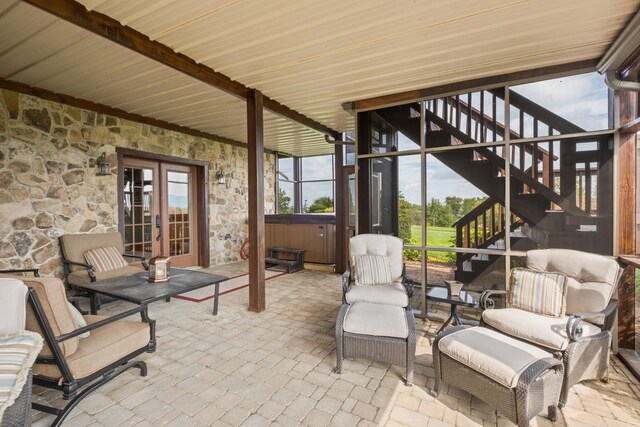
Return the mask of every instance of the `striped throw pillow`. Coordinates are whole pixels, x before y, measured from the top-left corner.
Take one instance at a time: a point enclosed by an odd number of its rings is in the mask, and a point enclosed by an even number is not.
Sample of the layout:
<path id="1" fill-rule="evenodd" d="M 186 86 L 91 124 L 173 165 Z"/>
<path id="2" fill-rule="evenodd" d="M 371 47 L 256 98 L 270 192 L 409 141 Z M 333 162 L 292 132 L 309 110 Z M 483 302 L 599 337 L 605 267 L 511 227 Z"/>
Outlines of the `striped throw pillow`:
<path id="1" fill-rule="evenodd" d="M 354 277 L 355 285 L 389 285 L 392 281 L 392 276 L 389 258 L 385 256 L 377 255 L 358 255 L 352 257 L 352 266 Z"/>
<path id="2" fill-rule="evenodd" d="M 126 261 L 115 247 L 111 246 L 107 247 L 103 247 L 89 250 L 83 254 L 88 264 L 92 265 L 96 272 L 103 272 L 110 271 L 122 268 L 128 265 Z"/>
<path id="3" fill-rule="evenodd" d="M 523 268 L 515 268 L 511 270 L 509 298 L 508 301 L 510 307 L 525 310 L 530 312 L 548 316 L 559 317 L 564 316 L 566 308 L 566 297 L 568 282 L 567 276 L 561 273 L 536 271 Z"/>
<path id="4" fill-rule="evenodd" d="M 6 409 L 12 405 L 20 394 L 28 378 L 29 371 L 42 347 L 43 341 L 41 337 L 36 333 L 24 331 L 13 335 L 0 336 L 0 421 Z"/>

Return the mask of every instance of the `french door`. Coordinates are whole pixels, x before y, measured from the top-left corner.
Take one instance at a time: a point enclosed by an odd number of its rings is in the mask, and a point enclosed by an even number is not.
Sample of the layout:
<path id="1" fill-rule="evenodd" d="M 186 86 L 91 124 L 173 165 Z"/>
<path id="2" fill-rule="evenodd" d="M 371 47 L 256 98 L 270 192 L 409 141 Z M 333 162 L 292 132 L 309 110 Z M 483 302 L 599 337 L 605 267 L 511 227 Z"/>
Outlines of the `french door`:
<path id="1" fill-rule="evenodd" d="M 125 250 L 149 258 L 159 255 L 170 256 L 172 265 L 182 267 L 198 265 L 198 218 L 196 206 L 197 188 L 196 171 L 194 166 L 125 157 L 123 161 L 123 197 L 121 201 L 124 215 L 123 220 Z"/>

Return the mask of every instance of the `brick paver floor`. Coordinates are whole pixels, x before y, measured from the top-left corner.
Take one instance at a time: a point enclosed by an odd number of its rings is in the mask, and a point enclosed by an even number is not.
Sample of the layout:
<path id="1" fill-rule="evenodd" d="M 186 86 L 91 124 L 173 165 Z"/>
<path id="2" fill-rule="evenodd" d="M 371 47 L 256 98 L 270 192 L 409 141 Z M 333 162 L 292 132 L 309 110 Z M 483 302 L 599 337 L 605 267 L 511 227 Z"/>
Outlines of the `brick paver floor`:
<path id="1" fill-rule="evenodd" d="M 175 299 L 169 303 L 159 302 L 151 306 L 151 316 L 157 320 L 158 351 L 141 356 L 149 366 L 148 377 L 142 378 L 131 371 L 110 382 L 82 402 L 63 426 L 153 426 L 262 425 L 365 426 L 369 425 L 410 426 L 493 426 L 514 425 L 477 399 L 453 387 L 445 387 L 437 400 L 428 394 L 433 382 L 431 340 L 440 323 L 417 319 L 418 339 L 414 387 L 406 387 L 403 382 L 404 368 L 364 360 L 346 361 L 342 375 L 335 374 L 335 319 L 341 300 L 340 276 L 310 269 L 268 281 L 266 286 L 267 310 L 260 314 L 247 311 L 248 290 L 244 289 L 222 296 L 218 317 L 211 316 L 211 302 L 197 303 Z M 614 357 L 609 383 L 589 382 L 575 386 L 558 422 L 552 423 L 540 416 L 533 420 L 533 426 L 593 426 L 616 427 L 640 425 L 640 385 Z M 211 269 L 222 274 L 233 275 L 246 271 L 246 264 L 239 263 Z M 127 307 L 124 303 L 108 304 L 100 314 L 114 313 Z M 55 393 L 38 388 L 37 400 L 54 398 Z M 35 425 L 45 424 L 41 413 L 34 412 Z"/>

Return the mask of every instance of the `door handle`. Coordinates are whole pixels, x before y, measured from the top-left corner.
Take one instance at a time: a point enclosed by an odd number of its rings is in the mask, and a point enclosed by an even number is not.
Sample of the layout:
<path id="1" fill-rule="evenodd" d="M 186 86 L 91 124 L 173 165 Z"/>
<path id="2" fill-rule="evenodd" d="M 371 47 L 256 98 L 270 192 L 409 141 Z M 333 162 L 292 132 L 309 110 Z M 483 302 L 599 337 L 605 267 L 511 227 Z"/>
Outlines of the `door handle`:
<path id="1" fill-rule="evenodd" d="M 161 219 L 159 214 L 157 214 L 155 218 L 155 225 L 159 232 L 158 231 L 158 236 L 156 237 L 156 241 L 160 241 L 162 235 L 161 226 Z"/>

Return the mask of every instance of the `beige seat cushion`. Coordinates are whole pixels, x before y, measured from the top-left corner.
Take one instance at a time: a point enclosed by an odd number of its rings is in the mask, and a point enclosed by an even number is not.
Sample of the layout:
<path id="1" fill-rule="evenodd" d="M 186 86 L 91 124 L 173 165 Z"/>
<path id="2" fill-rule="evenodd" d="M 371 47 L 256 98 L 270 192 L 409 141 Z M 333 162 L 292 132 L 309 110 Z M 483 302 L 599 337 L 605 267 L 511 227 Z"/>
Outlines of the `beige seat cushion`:
<path id="1" fill-rule="evenodd" d="M 401 307 L 382 304 L 375 304 L 363 302 L 357 302 L 350 305 L 345 316 L 343 327 L 345 332 L 361 335 L 401 338 L 408 338 L 408 328 L 405 310 Z"/>
<path id="2" fill-rule="evenodd" d="M 508 388 L 514 388 L 517 384 L 519 378 L 523 371 L 534 362 L 541 359 L 552 357 L 553 355 L 541 349 L 487 328 L 475 327 L 476 328 L 465 329 L 451 334 L 441 339 L 438 346 L 439 350 L 446 355 Z"/>
<path id="3" fill-rule="evenodd" d="M 347 303 L 352 304 L 358 302 L 363 302 L 381 304 L 387 304 L 402 307 L 407 307 L 409 300 L 404 287 L 400 282 L 394 282 L 389 285 L 352 285 L 346 295 L 346 299 Z"/>
<path id="4" fill-rule="evenodd" d="M 144 270 L 140 268 L 132 266 L 129 266 L 115 270 L 103 272 L 96 272 L 95 275 L 97 281 L 109 279 L 119 277 L 126 276 L 134 274 L 139 273 Z M 79 285 L 84 284 L 92 282 L 91 281 L 86 269 L 82 270 L 69 273 L 67 277 L 68 283 L 71 285 Z"/>
<path id="5" fill-rule="evenodd" d="M 57 336 L 71 332 L 76 329 L 75 323 L 67 307 L 67 300 L 63 283 L 58 278 L 2 275 L 2 277 L 12 277 L 17 278 L 23 282 L 26 286 L 34 289 L 37 295 L 45 315 L 49 322 L 53 334 Z M 43 336 L 44 335 L 30 305 L 27 305 L 26 320 L 26 330 L 35 332 Z M 75 337 L 68 340 L 63 341 L 60 346 L 64 355 L 67 356 L 71 355 L 76 351 L 78 344 L 78 338 Z M 50 348 L 45 342 L 40 355 L 44 357 L 52 355 Z"/>
<path id="6" fill-rule="evenodd" d="M 545 249 L 527 251 L 526 267 L 535 270 L 562 273 L 569 277 L 566 300 L 566 311 L 567 315 L 589 312 L 599 312 L 605 309 L 611 298 L 615 298 L 616 285 L 621 272 L 620 266 L 615 259 L 596 254 L 566 249 Z"/>
<path id="7" fill-rule="evenodd" d="M 66 359 L 73 376 L 77 379 L 85 377 L 148 345 L 150 337 L 149 324 L 143 322 L 123 319 L 93 330 L 88 338 L 80 340 L 77 351 Z M 33 369 L 34 374 L 45 376 L 56 380 L 62 377 L 57 365 L 36 364 Z M 84 317 L 89 325 L 106 318 L 102 316 L 88 315 Z"/>
<path id="8" fill-rule="evenodd" d="M 487 310 L 483 312 L 482 317 L 483 321 L 490 326 L 509 335 L 553 350 L 564 351 L 568 346 L 570 341 L 566 333 L 566 324 L 569 316 L 557 317 L 550 317 L 537 314 L 514 308 Z M 583 333 L 583 337 L 591 336 L 602 332 L 599 327 L 587 322 L 582 321 Z"/>

